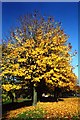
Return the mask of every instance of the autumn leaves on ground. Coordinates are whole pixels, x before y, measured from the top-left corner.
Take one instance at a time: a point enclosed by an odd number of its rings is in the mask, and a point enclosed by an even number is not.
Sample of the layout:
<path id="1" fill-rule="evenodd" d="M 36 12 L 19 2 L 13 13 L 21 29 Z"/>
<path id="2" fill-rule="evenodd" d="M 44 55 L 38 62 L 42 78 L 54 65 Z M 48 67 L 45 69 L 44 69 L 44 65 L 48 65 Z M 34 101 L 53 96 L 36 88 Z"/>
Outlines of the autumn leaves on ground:
<path id="1" fill-rule="evenodd" d="M 8 112 L 7 113 L 7 117 L 6 115 L 7 120 L 11 119 L 12 118 L 16 118 L 13 120 L 18 120 L 17 118 L 19 113 L 20 114 L 24 114 L 26 112 L 25 116 L 26 115 L 27 116 L 22 120 L 25 120 L 26 117 L 26 119 L 27 120 L 29 118 L 34 118 L 36 119 L 41 117 L 46 119 L 51 118 L 53 119 L 51 120 L 54 120 L 54 118 L 58 120 L 60 118 L 65 118 L 69 120 L 79 120 L 80 118 L 79 119 L 80 109 L 79 107 L 80 103 L 80 98 L 63 98 L 64 101 L 54 102 L 38 102 L 36 106 L 28 106 L 30 107 L 26 106 L 15 110 L 12 110 Z M 21 117 L 20 118 L 21 120 Z"/>

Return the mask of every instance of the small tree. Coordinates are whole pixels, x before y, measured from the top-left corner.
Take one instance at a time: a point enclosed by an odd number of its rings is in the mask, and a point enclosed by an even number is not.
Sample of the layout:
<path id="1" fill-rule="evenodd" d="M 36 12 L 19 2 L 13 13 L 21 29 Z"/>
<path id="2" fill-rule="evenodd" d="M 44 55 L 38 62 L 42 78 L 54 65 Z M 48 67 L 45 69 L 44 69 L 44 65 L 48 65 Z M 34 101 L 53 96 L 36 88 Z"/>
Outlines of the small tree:
<path id="1" fill-rule="evenodd" d="M 24 82 L 25 84 L 30 83 L 33 93 L 33 105 L 35 105 L 37 101 L 37 88 L 43 85 L 43 84 L 49 88 L 47 89 L 51 89 L 56 90 L 56 88 L 60 88 L 73 89 L 76 84 L 77 77 L 76 76 L 73 72 L 72 70 L 71 61 L 72 55 L 68 53 L 70 51 L 72 47 L 70 43 L 67 43 L 68 37 L 61 28 L 61 24 L 59 23 L 54 22 L 54 20 L 52 17 L 48 17 L 48 18 L 46 21 L 43 16 L 42 18 L 36 11 L 33 15 L 28 15 L 20 18 L 20 27 L 15 30 L 16 31 L 11 32 L 10 40 L 9 41 L 6 45 L 3 50 L 3 58 L 2 71 L 3 69 L 2 75 L 4 79 L 6 79 L 4 78 L 10 79 L 10 77 L 16 77 L 17 80 L 19 78 L 21 82 Z M 42 87 L 38 91 L 41 95 L 43 92 Z"/>

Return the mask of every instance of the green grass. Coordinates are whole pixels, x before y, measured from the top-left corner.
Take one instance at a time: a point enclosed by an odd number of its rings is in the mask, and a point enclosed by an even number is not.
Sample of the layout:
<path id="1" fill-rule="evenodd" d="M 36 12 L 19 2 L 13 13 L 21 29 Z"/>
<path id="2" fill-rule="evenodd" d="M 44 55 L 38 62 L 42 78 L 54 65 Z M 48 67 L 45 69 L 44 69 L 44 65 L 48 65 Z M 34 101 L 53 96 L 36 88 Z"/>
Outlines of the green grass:
<path id="1" fill-rule="evenodd" d="M 31 100 L 32 99 L 24 98 L 26 99 L 17 100 L 17 102 L 22 102 Z"/>
<path id="2" fill-rule="evenodd" d="M 26 111 L 28 112 L 23 112 L 22 114 L 18 114 L 16 118 L 12 118 L 9 120 L 29 120 L 36 119 L 34 120 L 41 118 L 39 119 L 44 118 L 44 116 L 46 113 L 46 111 L 43 112 L 43 110 L 39 108 L 35 108 L 37 109 Z"/>
<path id="3" fill-rule="evenodd" d="M 5 100 L 5 101 L 1 103 L 3 104 L 8 104 L 12 102 L 11 100 Z"/>
<path id="4" fill-rule="evenodd" d="M 18 103 L 31 100 L 31 99 L 26 98 L 24 99 L 22 98 L 17 100 Z M 12 102 L 10 99 L 8 100 L 6 100 L 2 103 L 4 104 L 8 104 Z M 16 102 L 16 101 L 15 100 L 15 102 Z"/>
<path id="5" fill-rule="evenodd" d="M 40 119 L 46 120 L 46 118 L 43 118 L 42 115 L 38 116 L 40 115 L 35 116 L 35 115 L 32 117 L 28 116 L 27 118 L 26 113 L 22 113 L 24 114 L 20 114 L 17 118 L 12 118 L 9 120 L 34 120 L 32 119 L 37 120 L 42 120 Z M 76 116 L 73 116 L 73 117 L 69 119 L 70 118 L 64 118 L 66 117 L 61 118 L 57 117 L 58 118 L 51 118 L 51 120 L 80 120 L 80 117 Z"/>

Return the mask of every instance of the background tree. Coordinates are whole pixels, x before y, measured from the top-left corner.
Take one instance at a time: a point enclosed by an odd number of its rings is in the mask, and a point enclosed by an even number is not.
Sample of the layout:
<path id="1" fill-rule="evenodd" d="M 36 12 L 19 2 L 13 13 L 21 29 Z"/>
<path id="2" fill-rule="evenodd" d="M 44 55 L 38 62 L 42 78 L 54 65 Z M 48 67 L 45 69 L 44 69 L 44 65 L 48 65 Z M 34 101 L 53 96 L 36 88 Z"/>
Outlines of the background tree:
<path id="1" fill-rule="evenodd" d="M 8 98 L 7 97 L 11 99 L 12 100 L 12 104 L 13 103 L 15 99 L 17 94 L 16 95 L 16 91 L 20 90 L 21 86 L 19 85 L 12 84 L 8 83 L 4 84 L 2 86 L 3 89 L 2 94 L 3 102 L 4 100 L 4 99 Z M 6 97 L 6 98 L 5 98 L 5 97 Z"/>
<path id="2" fill-rule="evenodd" d="M 43 19 L 45 18 L 41 16 L 40 15 L 37 11 L 32 15 L 29 14 L 29 15 L 22 17 L 20 17 L 20 27 L 17 28 L 12 32 L 8 42 L 9 43 L 4 46 L 3 44 L 3 57 L 2 70 L 3 70 L 2 74 L 4 81 L 7 79 L 11 81 L 12 80 L 14 81 L 15 79 L 13 78 L 16 78 L 16 80 L 20 80 L 22 82 L 26 84 L 24 85 L 29 85 L 33 92 L 32 91 L 33 99 L 33 104 L 34 106 L 37 102 L 37 91 L 40 98 L 45 90 L 45 88 L 50 89 L 48 90 L 53 90 L 55 94 L 54 94 L 57 101 L 58 94 L 57 90 L 64 89 L 64 88 L 68 90 L 73 90 L 76 84 L 77 77 L 76 76 L 73 72 L 71 62 L 72 54 L 68 53 L 70 52 L 72 47 L 70 43 L 67 43 L 68 37 L 64 32 L 64 31 L 61 27 L 61 23 L 56 23 L 52 17 L 48 17 L 47 19 Z M 76 55 L 76 50 L 75 53 Z"/>

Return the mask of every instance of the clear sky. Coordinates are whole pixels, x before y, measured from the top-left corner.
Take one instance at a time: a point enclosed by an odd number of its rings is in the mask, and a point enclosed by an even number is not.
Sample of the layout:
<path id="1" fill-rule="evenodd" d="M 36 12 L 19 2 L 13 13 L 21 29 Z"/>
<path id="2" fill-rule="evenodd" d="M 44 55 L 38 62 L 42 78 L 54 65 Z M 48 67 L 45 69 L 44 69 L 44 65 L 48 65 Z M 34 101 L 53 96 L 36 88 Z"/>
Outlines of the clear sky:
<path id="1" fill-rule="evenodd" d="M 28 13 L 32 13 L 35 9 L 40 11 L 39 12 L 43 15 L 52 16 L 53 16 L 55 21 L 60 22 L 62 22 L 62 27 L 67 35 L 71 36 L 70 37 L 68 40 L 72 45 L 73 46 L 72 49 L 73 53 L 76 49 L 78 52 L 78 3 L 76 2 L 29 2 L 31 3 L 27 2 L 14 2 L 8 3 L 10 2 L 5 2 L 3 3 L 2 4 L 2 32 L 3 38 L 5 38 L 4 36 L 9 33 L 10 28 L 17 25 L 18 23 L 16 22 L 19 16 L 24 15 L 28 12 Z M 78 56 L 77 54 L 72 63 L 72 65 L 76 66 L 78 63 Z M 78 69 L 77 67 L 74 71 L 78 77 Z"/>

